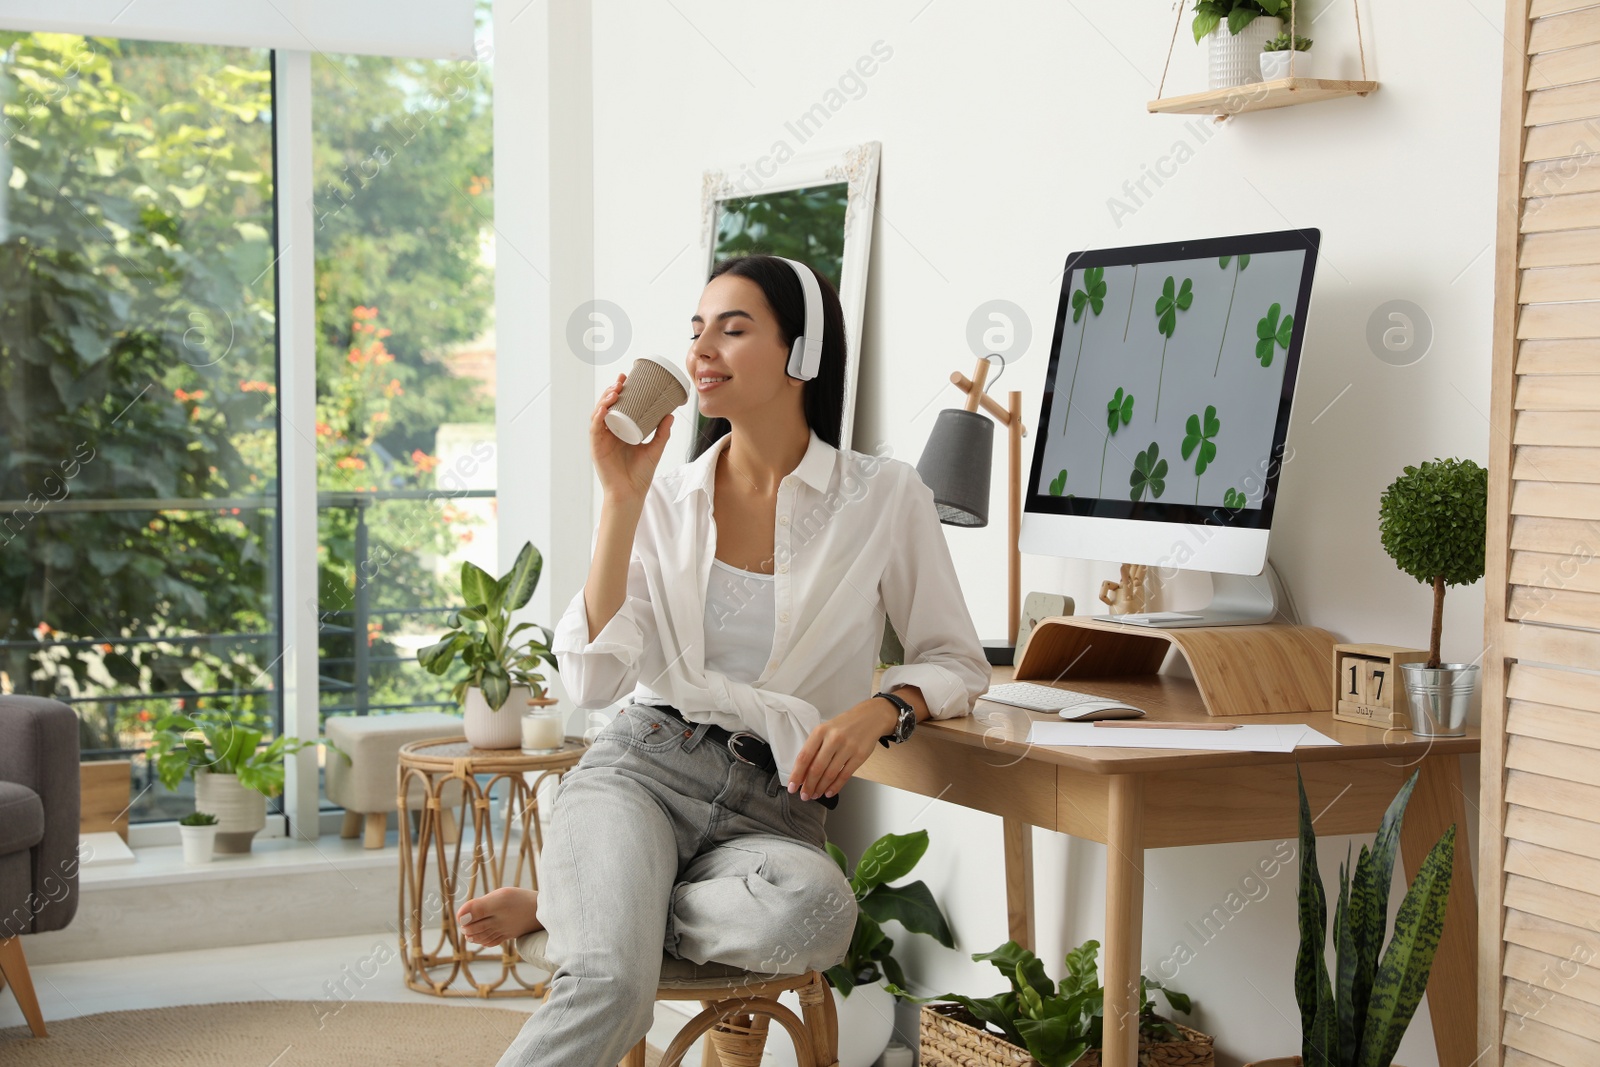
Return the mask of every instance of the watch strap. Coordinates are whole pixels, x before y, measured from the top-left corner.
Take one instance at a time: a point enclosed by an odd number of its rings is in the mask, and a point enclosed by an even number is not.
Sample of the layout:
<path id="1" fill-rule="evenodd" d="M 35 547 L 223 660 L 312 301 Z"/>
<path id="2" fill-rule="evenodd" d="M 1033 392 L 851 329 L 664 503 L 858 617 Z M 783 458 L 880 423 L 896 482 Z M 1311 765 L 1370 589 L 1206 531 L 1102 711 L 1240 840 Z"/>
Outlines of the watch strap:
<path id="1" fill-rule="evenodd" d="M 909 736 L 908 715 L 910 726 L 915 724 L 915 709 L 908 701 L 892 693 L 880 691 L 873 697 L 881 697 L 891 702 L 897 709 L 899 716 L 896 728 L 892 733 L 880 737 L 879 741 L 885 748 L 892 742 L 901 742 Z"/>

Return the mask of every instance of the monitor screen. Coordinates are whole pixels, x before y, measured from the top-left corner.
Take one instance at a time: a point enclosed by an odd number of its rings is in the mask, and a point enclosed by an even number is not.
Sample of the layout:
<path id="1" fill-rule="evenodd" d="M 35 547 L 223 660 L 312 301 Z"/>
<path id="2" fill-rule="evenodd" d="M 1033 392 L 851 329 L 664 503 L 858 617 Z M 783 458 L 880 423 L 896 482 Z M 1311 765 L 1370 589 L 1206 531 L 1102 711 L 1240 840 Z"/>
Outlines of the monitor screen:
<path id="1" fill-rule="evenodd" d="M 1075 253 L 1066 262 L 1026 501 L 1026 511 L 1039 515 L 1078 516 L 1268 530 L 1282 461 L 1320 233 L 1314 228 Z"/>

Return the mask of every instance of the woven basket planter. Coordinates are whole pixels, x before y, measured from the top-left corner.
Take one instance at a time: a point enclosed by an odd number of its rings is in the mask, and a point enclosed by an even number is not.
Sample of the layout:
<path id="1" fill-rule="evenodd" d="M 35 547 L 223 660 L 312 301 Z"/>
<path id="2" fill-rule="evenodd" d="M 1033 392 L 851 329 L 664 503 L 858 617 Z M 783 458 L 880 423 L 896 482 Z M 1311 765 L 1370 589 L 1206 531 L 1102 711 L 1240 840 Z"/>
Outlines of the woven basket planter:
<path id="1" fill-rule="evenodd" d="M 919 1044 L 922 1067 L 1039 1067 L 1037 1061 L 1024 1049 L 989 1031 L 960 1004 L 939 1004 L 922 1007 Z M 1180 1024 L 1174 1024 L 1182 1036 L 1178 1041 L 1152 1043 L 1141 1039 L 1139 1054 L 1140 1067 L 1215 1067 L 1213 1038 Z M 1077 1061 L 1075 1067 L 1100 1067 L 1102 1053 L 1095 1048 Z"/>

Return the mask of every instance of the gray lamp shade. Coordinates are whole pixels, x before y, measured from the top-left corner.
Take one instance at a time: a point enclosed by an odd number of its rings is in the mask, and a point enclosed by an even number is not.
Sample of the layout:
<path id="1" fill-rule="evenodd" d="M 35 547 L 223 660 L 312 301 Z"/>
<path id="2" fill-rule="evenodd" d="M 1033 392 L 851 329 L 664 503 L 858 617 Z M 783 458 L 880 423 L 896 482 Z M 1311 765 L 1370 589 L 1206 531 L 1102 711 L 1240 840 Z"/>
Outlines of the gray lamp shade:
<path id="1" fill-rule="evenodd" d="M 941 522 L 953 526 L 982 527 L 987 524 L 994 431 L 994 422 L 984 415 L 959 409 L 947 409 L 940 412 L 917 465 L 917 471 L 926 485 L 932 490 Z"/>

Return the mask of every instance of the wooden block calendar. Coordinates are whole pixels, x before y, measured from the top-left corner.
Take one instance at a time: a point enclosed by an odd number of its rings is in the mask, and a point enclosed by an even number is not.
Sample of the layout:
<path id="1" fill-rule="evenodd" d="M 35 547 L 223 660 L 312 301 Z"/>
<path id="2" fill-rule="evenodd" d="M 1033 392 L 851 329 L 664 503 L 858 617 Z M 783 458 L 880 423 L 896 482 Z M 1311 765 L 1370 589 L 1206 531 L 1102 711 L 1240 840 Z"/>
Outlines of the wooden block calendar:
<path id="1" fill-rule="evenodd" d="M 1405 688 L 1399 671 L 1402 664 L 1427 661 L 1427 651 L 1382 644 L 1340 643 L 1333 648 L 1333 714 L 1336 719 L 1384 728 L 1409 729 L 1411 722 Z"/>

